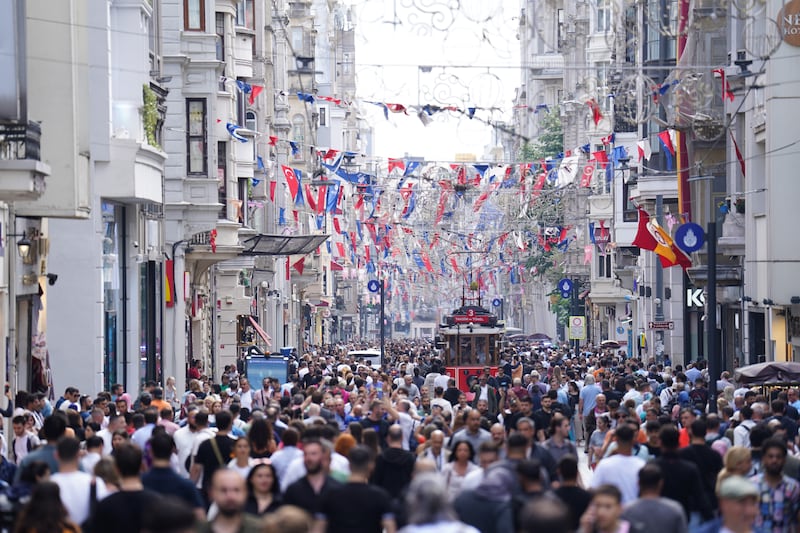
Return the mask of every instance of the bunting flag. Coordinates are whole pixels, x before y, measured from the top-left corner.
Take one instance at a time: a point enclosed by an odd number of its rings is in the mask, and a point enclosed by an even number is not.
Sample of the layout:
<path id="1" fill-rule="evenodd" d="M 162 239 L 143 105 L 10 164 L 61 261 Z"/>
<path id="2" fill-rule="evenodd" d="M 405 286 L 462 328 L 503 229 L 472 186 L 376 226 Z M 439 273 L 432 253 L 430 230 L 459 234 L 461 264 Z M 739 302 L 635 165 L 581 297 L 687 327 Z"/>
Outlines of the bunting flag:
<path id="1" fill-rule="evenodd" d="M 672 136 L 670 130 L 664 130 L 658 134 L 659 141 L 664 150 L 666 161 L 667 170 L 673 170 L 673 159 L 675 155 L 675 148 L 672 141 Z"/>
<path id="2" fill-rule="evenodd" d="M 275 194 L 277 183 L 275 180 L 269 182 L 269 191 L 270 199 L 274 204 L 275 198 Z"/>
<path id="3" fill-rule="evenodd" d="M 298 175 L 300 171 L 284 165 L 282 165 L 282 169 L 289 189 L 291 199 L 294 200 L 297 198 L 298 192 L 300 188 L 300 180 L 298 179 Z"/>
<path id="4" fill-rule="evenodd" d="M 722 67 L 717 69 L 713 69 L 712 72 L 713 73 L 721 78 L 722 91 L 723 95 L 723 100 L 727 99 L 732 102 L 735 100 L 735 96 L 728 83 L 726 77 L 725 71 Z"/>
<path id="5" fill-rule="evenodd" d="M 326 207 L 326 196 L 328 187 L 324 185 L 318 187 L 317 191 L 316 212 L 318 214 L 324 214 Z"/>
<path id="6" fill-rule="evenodd" d="M 556 184 L 559 187 L 563 187 L 572 184 L 577 176 L 578 168 L 578 155 L 565 157 L 561 161 L 558 172 L 558 176 Z"/>
<path id="7" fill-rule="evenodd" d="M 592 99 L 588 101 L 587 100 L 586 105 L 588 105 L 592 112 L 592 116 L 595 126 L 597 126 L 603 117 L 603 115 L 599 105 L 595 99 Z"/>
<path id="8" fill-rule="evenodd" d="M 243 143 L 248 142 L 248 139 L 240 134 L 239 130 L 243 129 L 242 127 L 232 123 L 226 123 L 226 128 L 229 133 L 234 139 L 238 140 Z"/>
<path id="9" fill-rule="evenodd" d="M 305 257 L 301 257 L 299 260 L 292 264 L 292 268 L 293 268 L 297 271 L 299 275 L 303 275 L 304 267 Z M 288 256 L 287 258 L 287 263 L 288 261 Z"/>
<path id="10" fill-rule="evenodd" d="M 544 186 L 546 179 L 546 173 L 541 173 L 537 178 L 536 182 L 534 183 L 533 190 L 532 194 L 533 198 L 538 198 Z"/>
<path id="11" fill-rule="evenodd" d="M 276 146 L 279 139 L 277 136 L 270 136 L 268 138 L 269 140 L 268 144 L 271 146 Z"/>
<path id="12" fill-rule="evenodd" d="M 639 207 L 638 212 L 639 218 L 637 232 L 632 244 L 642 249 L 652 251 L 657 254 L 660 258 L 666 259 L 670 266 L 678 264 L 675 252 L 673 250 L 674 244 L 668 233 L 654 220 L 650 218 L 649 214 Z"/>
<path id="13" fill-rule="evenodd" d="M 305 184 L 305 195 L 307 198 L 308 204 L 313 213 L 317 211 L 317 204 L 313 196 L 310 184 Z"/>
<path id="14" fill-rule="evenodd" d="M 297 96 L 300 101 L 312 104 L 316 101 L 315 100 L 314 95 L 308 93 L 298 92 L 297 91 Z"/>
<path id="15" fill-rule="evenodd" d="M 388 173 L 391 174 L 394 169 L 400 169 L 401 171 L 405 170 L 405 165 L 404 160 L 400 159 L 388 158 Z"/>
<path id="16" fill-rule="evenodd" d="M 254 105 L 255 99 L 264 89 L 264 87 L 262 86 L 257 85 L 253 85 L 251 91 L 249 95 L 249 105 Z"/>
<path id="17" fill-rule="evenodd" d="M 457 261 L 455 257 L 451 255 L 450 258 L 450 262 L 454 272 L 458 274 L 460 271 Z"/>
<path id="18" fill-rule="evenodd" d="M 615 133 L 612 132 L 610 135 L 601 138 L 601 141 L 604 146 L 613 145 L 615 142 Z"/>
<path id="19" fill-rule="evenodd" d="M 333 214 L 336 210 L 338 197 L 339 197 L 339 191 L 340 185 L 335 182 L 328 186 L 327 187 L 326 199 L 325 206 L 325 212 Z"/>
<path id="20" fill-rule="evenodd" d="M 590 160 L 583 168 L 581 176 L 580 187 L 587 188 L 591 186 L 596 168 L 596 161 Z"/>
<path id="21" fill-rule="evenodd" d="M 336 245 L 339 257 L 344 258 L 345 256 L 345 252 L 344 243 L 342 242 L 337 242 Z"/>
<path id="22" fill-rule="evenodd" d="M 343 271 L 344 267 L 339 263 L 335 261 L 331 261 L 330 266 L 330 270 L 333 271 Z"/>
<path id="23" fill-rule="evenodd" d="M 539 111 L 543 111 L 547 113 L 551 112 L 550 111 L 549 108 L 547 104 L 539 104 L 535 107 L 534 112 L 534 114 L 538 114 Z"/>
<path id="24" fill-rule="evenodd" d="M 337 234 L 341 234 L 342 233 L 339 219 L 336 217 L 334 217 L 333 220 L 333 225 L 335 230 Z"/>
<path id="25" fill-rule="evenodd" d="M 649 139 L 645 138 L 637 142 L 638 160 L 640 163 L 643 159 L 649 161 L 652 156 L 652 150 Z"/>
<path id="26" fill-rule="evenodd" d="M 250 94 L 252 91 L 252 87 L 248 84 L 242 80 L 236 80 L 236 84 L 239 90 L 245 94 Z"/>
<path id="27" fill-rule="evenodd" d="M 737 142 L 731 130 L 729 130 L 729 133 L 734 146 L 735 154 L 739 163 L 743 177 L 746 177 L 746 170 L 745 161 L 739 147 Z"/>
<path id="28" fill-rule="evenodd" d="M 411 161 L 407 162 L 405 166 L 406 166 L 403 176 L 409 176 L 421 165 L 421 161 Z"/>
<path id="29" fill-rule="evenodd" d="M 289 141 L 290 146 L 292 155 L 297 155 L 299 152 L 299 147 L 297 142 L 293 141 Z"/>

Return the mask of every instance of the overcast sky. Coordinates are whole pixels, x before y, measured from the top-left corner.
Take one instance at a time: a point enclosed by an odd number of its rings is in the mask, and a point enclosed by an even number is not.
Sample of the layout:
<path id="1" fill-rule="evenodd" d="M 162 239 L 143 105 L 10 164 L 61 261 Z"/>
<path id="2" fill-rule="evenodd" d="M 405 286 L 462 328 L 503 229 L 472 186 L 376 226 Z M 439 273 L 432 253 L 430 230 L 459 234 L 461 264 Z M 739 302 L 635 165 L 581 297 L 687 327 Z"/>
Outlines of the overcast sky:
<path id="1" fill-rule="evenodd" d="M 495 112 L 479 111 L 475 115 L 487 120 L 510 120 L 515 88 L 520 84 L 518 29 L 521 0 L 356 0 L 356 51 L 358 96 L 363 99 L 408 105 L 455 105 L 460 108 L 475 107 L 498 108 Z M 478 121 L 446 113 L 438 114 L 426 128 L 416 115 L 391 114 L 387 122 L 380 107 L 365 104 L 364 108 L 375 128 L 375 155 L 382 157 L 420 156 L 428 160 L 451 161 L 457 153 L 473 153 L 480 159 L 492 139 L 491 128 Z M 461 6 L 457 12 L 446 7 L 455 4 Z M 422 67 L 433 66 L 428 73 Z"/>

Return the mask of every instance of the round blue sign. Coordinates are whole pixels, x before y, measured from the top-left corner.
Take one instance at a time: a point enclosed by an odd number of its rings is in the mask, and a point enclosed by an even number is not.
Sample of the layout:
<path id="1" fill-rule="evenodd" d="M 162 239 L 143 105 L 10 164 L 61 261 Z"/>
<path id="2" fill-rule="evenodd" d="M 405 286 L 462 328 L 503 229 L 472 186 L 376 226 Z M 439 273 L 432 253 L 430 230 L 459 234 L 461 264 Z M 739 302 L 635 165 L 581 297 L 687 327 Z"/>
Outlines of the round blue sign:
<path id="1" fill-rule="evenodd" d="M 675 243 L 680 249 L 688 253 L 694 252 L 700 249 L 705 242 L 705 235 L 701 225 L 694 223 L 685 223 L 678 227 L 675 234 Z"/>
<path id="2" fill-rule="evenodd" d="M 492 304 L 494 307 L 498 307 L 502 305 L 502 302 L 500 298 L 496 298 L 492 300 Z"/>
<path id="3" fill-rule="evenodd" d="M 380 289 L 380 285 L 379 281 L 375 280 L 370 280 L 367 285 L 368 290 L 373 293 L 377 293 Z"/>
<path id="4" fill-rule="evenodd" d="M 573 281 L 567 278 L 563 278 L 558 283 L 558 288 L 562 293 L 570 293 L 573 288 Z"/>

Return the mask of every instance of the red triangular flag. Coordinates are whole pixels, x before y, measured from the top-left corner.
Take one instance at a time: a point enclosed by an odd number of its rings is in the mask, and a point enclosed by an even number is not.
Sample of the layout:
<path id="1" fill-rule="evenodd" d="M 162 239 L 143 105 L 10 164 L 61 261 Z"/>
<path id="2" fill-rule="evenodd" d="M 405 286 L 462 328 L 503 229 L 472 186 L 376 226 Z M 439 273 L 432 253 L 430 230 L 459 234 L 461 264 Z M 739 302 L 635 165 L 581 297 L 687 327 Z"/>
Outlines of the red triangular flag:
<path id="1" fill-rule="evenodd" d="M 267 143 L 271 146 L 276 146 L 277 140 L 278 142 L 278 137 L 276 136 L 269 136 L 269 143 Z"/>
<path id="2" fill-rule="evenodd" d="M 249 105 L 253 105 L 256 97 L 263 91 L 264 87 L 262 86 L 256 85 L 252 85 L 251 87 L 251 91 L 249 97 Z"/>
<path id="3" fill-rule="evenodd" d="M 603 117 L 602 112 L 598 103 L 593 99 L 590 100 L 585 103 L 591 108 L 594 124 L 597 126 L 600 121 Z"/>
<path id="4" fill-rule="evenodd" d="M 302 257 L 291 266 L 301 275 L 303 274 L 305 257 Z"/>
<path id="5" fill-rule="evenodd" d="M 334 217 L 333 220 L 333 225 L 336 232 L 337 233 L 342 233 L 339 220 L 338 218 Z"/>
<path id="6" fill-rule="evenodd" d="M 274 204 L 275 198 L 275 194 L 277 182 L 275 181 L 270 181 L 269 186 L 269 191 L 270 199 Z"/>

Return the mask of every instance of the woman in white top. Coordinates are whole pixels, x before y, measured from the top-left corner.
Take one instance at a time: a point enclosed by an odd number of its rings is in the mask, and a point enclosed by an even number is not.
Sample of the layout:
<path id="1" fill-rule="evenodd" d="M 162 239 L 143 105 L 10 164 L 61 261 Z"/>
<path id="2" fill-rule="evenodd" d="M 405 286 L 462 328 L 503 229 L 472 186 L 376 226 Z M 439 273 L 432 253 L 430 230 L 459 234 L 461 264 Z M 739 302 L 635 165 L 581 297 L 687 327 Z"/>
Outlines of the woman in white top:
<path id="1" fill-rule="evenodd" d="M 243 479 L 247 479 L 248 476 L 252 467 L 253 459 L 251 459 L 250 454 L 251 449 L 249 441 L 246 437 L 241 437 L 234 443 L 234 457 L 228 464 L 229 468 L 238 472 L 242 475 Z"/>
<path id="2" fill-rule="evenodd" d="M 458 441 L 454 447 L 450 456 L 449 462 L 442 468 L 442 476 L 445 481 L 450 501 L 453 501 L 461 492 L 464 479 L 468 474 L 480 468 L 473 461 L 475 451 L 472 445 L 467 441 Z"/>

